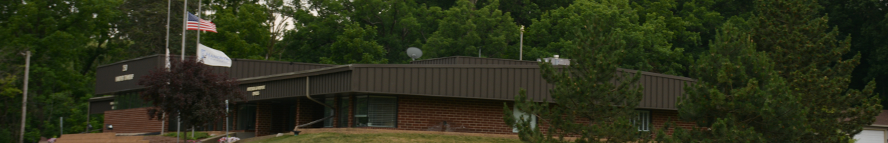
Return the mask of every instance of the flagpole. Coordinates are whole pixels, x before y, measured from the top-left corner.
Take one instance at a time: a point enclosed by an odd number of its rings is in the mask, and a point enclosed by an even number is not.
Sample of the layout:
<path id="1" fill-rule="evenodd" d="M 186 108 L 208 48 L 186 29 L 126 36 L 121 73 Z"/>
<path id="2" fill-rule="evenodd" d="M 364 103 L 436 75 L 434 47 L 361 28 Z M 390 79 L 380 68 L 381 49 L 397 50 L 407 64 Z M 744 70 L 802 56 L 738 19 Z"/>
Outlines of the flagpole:
<path id="1" fill-rule="evenodd" d="M 168 13 L 166 31 L 166 37 L 165 56 L 165 68 L 166 68 L 168 72 L 170 67 L 169 58 L 170 60 L 169 43 L 170 26 L 171 20 L 170 21 L 171 14 L 171 0 L 168 0 Z M 165 121 L 166 121 L 165 117 L 165 113 L 162 113 L 162 122 L 161 135 L 163 135 L 165 130 Z"/>
<path id="2" fill-rule="evenodd" d="M 184 63 L 185 55 L 186 32 L 187 28 L 188 13 L 187 10 L 187 0 L 185 0 L 183 8 L 183 30 L 182 39 L 181 58 L 180 56 L 181 61 L 179 61 Z M 181 114 L 179 111 L 177 118 L 177 143 L 179 142 L 180 127 L 181 123 L 180 121 L 181 115 Z"/>
<path id="3" fill-rule="evenodd" d="M 185 58 L 186 37 L 187 23 L 188 19 L 187 4 L 187 0 L 185 0 L 183 8 L 183 29 L 182 40 L 181 57 L 180 56 L 181 62 L 184 62 Z"/>
<path id="4" fill-rule="evenodd" d="M 198 0 L 198 8 L 197 15 L 196 15 L 198 18 L 197 25 L 198 29 L 197 30 L 196 47 L 196 51 L 197 53 L 198 52 L 197 47 L 201 46 L 200 45 L 200 37 L 202 24 L 201 20 L 200 15 L 202 15 L 201 7 L 202 3 L 201 4 L 202 0 Z M 194 125 L 192 125 L 192 133 L 191 137 L 193 138 L 195 133 Z M 198 61 L 197 57 L 201 56 L 196 53 L 195 56 L 195 61 Z"/>
<path id="5" fill-rule="evenodd" d="M 199 46 L 200 44 L 200 39 L 201 29 L 203 24 L 201 23 L 204 23 L 200 20 L 203 20 L 200 18 L 202 14 L 201 8 L 202 4 L 202 0 L 198 0 L 198 11 L 196 15 L 198 18 L 197 40 L 196 41 L 197 44 L 195 45 Z M 197 61 L 199 56 L 199 55 L 196 54 L 195 60 Z"/>

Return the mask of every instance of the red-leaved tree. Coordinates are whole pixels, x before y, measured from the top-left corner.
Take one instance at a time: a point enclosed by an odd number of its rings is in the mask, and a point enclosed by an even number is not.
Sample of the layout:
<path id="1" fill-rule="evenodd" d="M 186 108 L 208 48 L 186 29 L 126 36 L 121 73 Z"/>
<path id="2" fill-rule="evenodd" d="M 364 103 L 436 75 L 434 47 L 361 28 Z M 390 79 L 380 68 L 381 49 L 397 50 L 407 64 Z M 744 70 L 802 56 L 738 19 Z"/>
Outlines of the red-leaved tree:
<path id="1" fill-rule="evenodd" d="M 149 74 L 140 79 L 139 85 L 147 87 L 140 94 L 141 98 L 145 101 L 153 104 L 155 108 L 149 109 L 148 113 L 151 119 L 163 120 L 162 113 L 167 113 L 173 115 L 180 113 L 181 121 L 186 124 L 198 125 L 198 126 L 207 124 L 217 119 L 223 119 L 225 112 L 225 100 L 236 101 L 234 100 L 245 101 L 245 97 L 237 88 L 237 81 L 228 77 L 227 73 L 214 73 L 212 69 L 208 66 L 198 62 L 186 60 L 185 62 L 174 62 L 168 72 L 165 68 L 157 68 Z"/>

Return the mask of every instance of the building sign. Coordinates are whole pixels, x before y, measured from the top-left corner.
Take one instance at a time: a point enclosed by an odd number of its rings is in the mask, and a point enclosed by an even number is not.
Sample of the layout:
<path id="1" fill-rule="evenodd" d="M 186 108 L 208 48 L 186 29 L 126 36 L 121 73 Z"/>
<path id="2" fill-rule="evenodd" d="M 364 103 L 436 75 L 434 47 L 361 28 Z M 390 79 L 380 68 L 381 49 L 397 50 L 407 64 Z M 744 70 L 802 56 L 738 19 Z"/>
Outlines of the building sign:
<path id="1" fill-rule="evenodd" d="M 134 74 L 126 74 L 128 75 L 124 75 L 116 76 L 115 78 L 115 82 L 119 82 L 123 81 L 132 80 L 134 76 Z"/>
<path id="2" fill-rule="evenodd" d="M 246 91 L 251 92 L 252 96 L 256 96 L 260 95 L 260 91 L 258 90 L 263 90 L 265 89 L 265 85 L 261 85 L 257 86 L 247 87 Z"/>

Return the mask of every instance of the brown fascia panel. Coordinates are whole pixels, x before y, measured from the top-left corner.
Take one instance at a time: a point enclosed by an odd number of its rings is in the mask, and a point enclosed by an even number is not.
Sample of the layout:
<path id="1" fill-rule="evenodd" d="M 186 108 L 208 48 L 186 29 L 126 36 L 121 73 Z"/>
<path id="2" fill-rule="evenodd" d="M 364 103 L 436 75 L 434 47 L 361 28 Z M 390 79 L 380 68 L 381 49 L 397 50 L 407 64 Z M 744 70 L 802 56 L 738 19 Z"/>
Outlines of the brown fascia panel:
<path id="1" fill-rule="evenodd" d="M 351 70 L 351 65 L 342 65 L 340 66 L 335 66 L 331 67 L 314 69 L 287 73 L 278 74 L 263 76 L 254 77 L 238 79 L 240 84 L 248 84 L 261 82 L 277 80 L 295 78 L 310 76 L 326 74 L 339 72 Z"/>
<path id="2" fill-rule="evenodd" d="M 96 72 L 95 95 L 112 94 L 116 92 L 128 91 L 142 89 L 143 87 L 137 85 L 139 78 L 146 75 L 151 71 L 164 66 L 165 60 L 165 55 L 154 55 L 141 57 L 98 66 Z M 220 73 L 227 72 L 231 78 L 243 78 L 256 77 L 252 75 L 259 75 L 285 72 L 286 71 L 304 69 L 312 69 L 337 66 L 337 65 L 307 63 L 274 61 L 252 60 L 244 59 L 234 59 L 234 64 L 239 67 L 228 68 L 222 67 L 212 67 L 216 73 Z M 132 80 L 123 81 L 115 81 L 116 76 L 123 76 L 129 74 L 133 74 Z M 170 61 L 178 61 L 180 56 L 176 55 L 170 55 Z M 126 72 L 121 69 L 125 63 L 128 68 Z M 186 56 L 186 58 L 193 58 L 193 56 Z M 294 65 L 295 67 L 286 65 Z"/>

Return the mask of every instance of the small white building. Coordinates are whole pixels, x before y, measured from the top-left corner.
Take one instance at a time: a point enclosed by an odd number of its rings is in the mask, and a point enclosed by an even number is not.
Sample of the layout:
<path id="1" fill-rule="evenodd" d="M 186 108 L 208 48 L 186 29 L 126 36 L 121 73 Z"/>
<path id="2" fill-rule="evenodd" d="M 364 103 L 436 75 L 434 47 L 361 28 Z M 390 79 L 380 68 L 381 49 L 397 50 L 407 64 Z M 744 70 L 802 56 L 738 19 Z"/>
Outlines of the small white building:
<path id="1" fill-rule="evenodd" d="M 888 143 L 888 129 L 888 110 L 882 110 L 880 114 L 876 116 L 876 120 L 873 124 L 864 127 L 863 131 L 853 137 L 857 140 L 857 143 Z"/>

